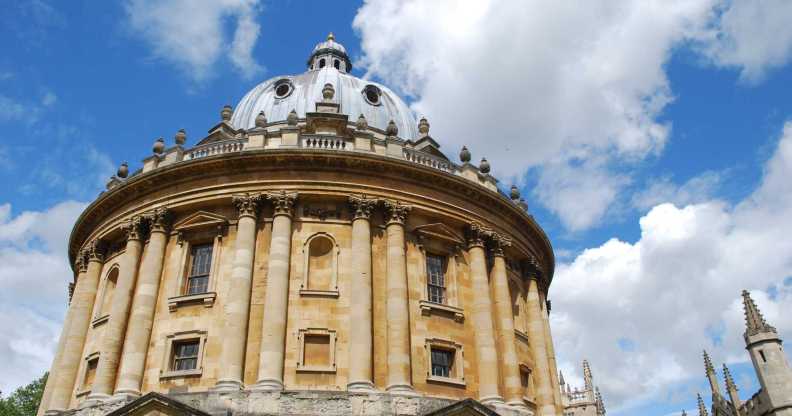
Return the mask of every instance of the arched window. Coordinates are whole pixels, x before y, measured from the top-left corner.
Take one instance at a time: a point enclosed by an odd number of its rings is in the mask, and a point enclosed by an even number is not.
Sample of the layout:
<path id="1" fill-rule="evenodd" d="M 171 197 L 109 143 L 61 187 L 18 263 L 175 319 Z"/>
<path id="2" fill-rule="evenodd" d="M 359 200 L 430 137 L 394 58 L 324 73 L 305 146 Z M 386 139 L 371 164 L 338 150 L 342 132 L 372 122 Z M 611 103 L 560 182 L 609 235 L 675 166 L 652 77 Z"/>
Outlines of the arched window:
<path id="1" fill-rule="evenodd" d="M 335 59 L 333 64 L 335 69 L 340 69 L 340 61 L 337 59 Z"/>
<path id="2" fill-rule="evenodd" d="M 325 59 L 323 58 L 319 60 L 319 68 L 323 68 L 325 65 Z"/>
<path id="3" fill-rule="evenodd" d="M 339 249 L 334 239 L 329 234 L 323 233 L 317 233 L 310 237 L 304 244 L 303 250 L 304 260 L 304 270 L 303 283 L 301 289 L 301 294 L 305 295 L 324 296 L 338 296 L 337 278 L 338 262 L 338 255 Z"/>
<path id="4" fill-rule="evenodd" d="M 119 267 L 113 266 L 106 276 L 101 300 L 98 311 L 94 318 L 100 318 L 110 313 L 113 297 L 117 282 L 119 271 Z"/>

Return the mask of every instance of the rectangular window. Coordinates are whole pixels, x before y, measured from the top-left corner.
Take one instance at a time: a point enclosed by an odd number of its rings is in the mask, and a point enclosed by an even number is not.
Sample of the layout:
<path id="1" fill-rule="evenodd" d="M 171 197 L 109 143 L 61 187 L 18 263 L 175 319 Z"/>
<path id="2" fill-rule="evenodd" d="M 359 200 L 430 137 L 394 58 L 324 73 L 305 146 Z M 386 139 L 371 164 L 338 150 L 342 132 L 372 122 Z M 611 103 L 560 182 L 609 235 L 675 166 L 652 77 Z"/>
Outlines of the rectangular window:
<path id="1" fill-rule="evenodd" d="M 98 367 L 98 357 L 88 360 L 86 367 L 85 375 L 83 385 L 84 388 L 87 389 L 91 387 L 94 381 L 97 367 Z"/>
<path id="2" fill-rule="evenodd" d="M 454 359 L 454 351 L 438 348 L 431 348 L 431 372 L 432 376 L 444 377 L 447 378 L 451 377 L 451 373 Z"/>
<path id="3" fill-rule="evenodd" d="M 180 371 L 195 370 L 197 367 L 199 348 L 199 340 L 191 340 L 176 342 L 174 342 L 173 349 L 172 371 Z"/>
<path id="4" fill-rule="evenodd" d="M 446 304 L 445 263 L 445 262 L 443 257 L 431 254 L 427 254 L 426 259 L 428 300 L 433 303 Z"/>
<path id="5" fill-rule="evenodd" d="M 196 245 L 191 248 L 191 262 L 190 271 L 187 284 L 187 294 L 195 294 L 206 293 L 208 289 L 208 284 L 211 265 L 213 244 L 205 244 L 203 245 Z"/>
<path id="6" fill-rule="evenodd" d="M 330 336 L 321 334 L 306 334 L 304 340 L 304 364 L 308 367 L 326 367 L 331 365 L 330 348 Z"/>

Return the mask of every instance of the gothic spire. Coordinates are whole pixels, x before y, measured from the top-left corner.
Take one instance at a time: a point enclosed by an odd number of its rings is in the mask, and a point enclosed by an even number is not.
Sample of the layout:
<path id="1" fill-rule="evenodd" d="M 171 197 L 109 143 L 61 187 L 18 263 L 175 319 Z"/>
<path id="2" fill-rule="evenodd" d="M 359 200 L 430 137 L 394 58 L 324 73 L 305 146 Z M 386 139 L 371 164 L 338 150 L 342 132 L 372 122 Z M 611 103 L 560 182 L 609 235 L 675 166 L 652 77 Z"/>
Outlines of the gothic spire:
<path id="1" fill-rule="evenodd" d="M 730 372 L 726 364 L 723 364 L 723 370 L 727 393 L 728 393 L 734 410 L 735 414 L 739 416 L 740 414 L 741 401 L 739 400 L 738 390 Z"/>
<path id="2" fill-rule="evenodd" d="M 769 332 L 776 333 L 776 329 L 767 323 L 751 297 L 749 292 L 743 289 L 742 293 L 746 323 L 746 328 L 745 335 L 746 337 L 764 332 Z"/>
<path id="3" fill-rule="evenodd" d="M 697 399 L 699 416 L 709 416 L 706 407 L 702 398 L 700 394 L 697 394 Z"/>
<path id="4" fill-rule="evenodd" d="M 563 387 L 566 383 L 562 372 L 559 369 L 559 383 L 562 387 L 562 391 L 563 391 Z"/>
<path id="5" fill-rule="evenodd" d="M 602 396 L 600 392 L 598 387 L 597 386 L 595 395 L 596 399 L 596 402 L 597 416 L 603 416 L 607 413 L 606 412 L 603 400 L 602 401 Z"/>
<path id="6" fill-rule="evenodd" d="M 593 388 L 593 384 L 591 370 L 589 364 L 587 360 L 583 360 L 583 372 L 585 388 L 587 390 L 592 390 Z"/>
<path id="7" fill-rule="evenodd" d="M 720 395 L 719 387 L 715 370 L 713 366 L 710 358 L 705 349 L 703 355 L 705 366 L 705 370 L 713 395 Z"/>

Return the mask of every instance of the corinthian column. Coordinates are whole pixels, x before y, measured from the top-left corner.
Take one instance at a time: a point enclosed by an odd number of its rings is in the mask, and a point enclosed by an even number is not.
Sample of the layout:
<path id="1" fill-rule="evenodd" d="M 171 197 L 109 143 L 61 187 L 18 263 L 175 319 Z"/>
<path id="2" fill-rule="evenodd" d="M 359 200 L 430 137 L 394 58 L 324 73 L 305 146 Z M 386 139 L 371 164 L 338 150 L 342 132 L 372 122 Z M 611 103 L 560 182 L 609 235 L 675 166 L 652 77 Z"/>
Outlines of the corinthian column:
<path id="1" fill-rule="evenodd" d="M 372 285 L 371 266 L 372 258 L 370 220 L 371 213 L 376 203 L 375 199 L 367 199 L 363 196 L 350 196 L 349 201 L 353 208 L 354 216 L 352 223 L 352 265 L 351 297 L 353 301 L 350 312 L 349 369 L 349 375 L 347 389 L 351 391 L 374 391 L 374 386 L 372 376 Z"/>
<path id="2" fill-rule="evenodd" d="M 88 399 L 93 400 L 106 399 L 112 394 L 119 363 L 120 355 L 129 316 L 130 307 L 142 251 L 142 237 L 144 226 L 144 217 L 136 216 L 123 226 L 127 241 L 125 251 L 120 263 L 120 267 L 109 318 L 101 343 L 99 359 L 94 382 Z"/>
<path id="3" fill-rule="evenodd" d="M 76 285 L 63 329 L 60 356 L 56 353 L 56 359 L 48 386 L 52 384 L 47 410 L 55 412 L 67 409 L 73 393 L 76 376 L 83 350 L 99 280 L 103 258 L 103 246 L 99 240 L 95 240 L 80 252 L 78 266 L 79 272 Z"/>
<path id="4" fill-rule="evenodd" d="M 499 380 L 499 373 L 493 321 L 492 320 L 492 305 L 489 286 L 485 253 L 485 240 L 489 233 L 478 224 L 471 224 L 469 229 L 468 244 L 472 288 L 474 295 L 472 306 L 472 316 L 476 350 L 479 391 L 479 402 L 490 405 L 498 405 L 504 403 L 498 388 Z"/>
<path id="5" fill-rule="evenodd" d="M 409 322 L 409 305 L 406 266 L 405 239 L 405 228 L 406 217 L 411 207 L 402 205 L 395 201 L 385 201 L 385 206 L 387 213 L 387 223 L 386 227 L 387 241 L 387 355 L 388 380 L 387 391 L 395 393 L 403 393 L 410 394 L 414 393 L 411 381 L 410 335 Z"/>
<path id="6" fill-rule="evenodd" d="M 233 196 L 232 200 L 238 211 L 238 217 L 234 256 L 228 294 L 224 305 L 224 327 L 220 365 L 220 377 L 215 385 L 217 390 L 239 390 L 244 386 L 242 382 L 251 290 L 257 226 L 257 217 L 261 200 L 261 195 L 242 194 Z"/>
<path id="7" fill-rule="evenodd" d="M 150 237 L 145 256 L 142 261 L 132 306 L 131 317 L 124 340 L 118 385 L 115 394 L 121 396 L 140 396 L 141 383 L 144 371 L 146 356 L 150 339 L 163 266 L 163 262 L 168 236 L 168 230 L 171 218 L 170 212 L 165 208 L 157 208 L 153 212 L 146 214 L 150 227 Z"/>
<path id="8" fill-rule="evenodd" d="M 493 294 L 498 345 L 501 356 L 501 367 L 504 391 L 504 398 L 509 405 L 528 410 L 523 400 L 523 389 L 521 384 L 519 366 L 515 343 L 513 312 L 503 248 L 512 244 L 508 240 L 494 233 L 492 240 L 493 265 L 491 273 L 492 287 Z"/>
<path id="9" fill-rule="evenodd" d="M 563 413 L 563 405 L 561 399 L 560 389 L 558 377 L 558 372 L 549 321 L 550 306 L 544 294 L 540 292 L 540 304 L 545 306 L 543 313 L 542 313 L 545 339 L 546 351 L 548 358 L 548 370 L 551 377 L 551 389 L 553 393 L 553 398 L 557 413 Z"/>
<path id="10" fill-rule="evenodd" d="M 258 378 L 256 390 L 283 390 L 283 378 L 289 284 L 290 254 L 291 248 L 291 231 L 293 206 L 298 194 L 282 191 L 278 193 L 267 194 L 267 199 L 273 202 L 274 210 L 271 241 L 268 264 L 267 284 L 263 314 L 262 335 Z"/>
<path id="11" fill-rule="evenodd" d="M 550 416 L 556 414 L 549 362 L 546 349 L 543 311 L 541 305 L 542 299 L 539 292 L 539 284 L 537 274 L 534 270 L 529 277 L 527 298 L 526 296 L 528 320 L 528 337 L 533 355 L 535 368 L 534 378 L 538 416 Z"/>

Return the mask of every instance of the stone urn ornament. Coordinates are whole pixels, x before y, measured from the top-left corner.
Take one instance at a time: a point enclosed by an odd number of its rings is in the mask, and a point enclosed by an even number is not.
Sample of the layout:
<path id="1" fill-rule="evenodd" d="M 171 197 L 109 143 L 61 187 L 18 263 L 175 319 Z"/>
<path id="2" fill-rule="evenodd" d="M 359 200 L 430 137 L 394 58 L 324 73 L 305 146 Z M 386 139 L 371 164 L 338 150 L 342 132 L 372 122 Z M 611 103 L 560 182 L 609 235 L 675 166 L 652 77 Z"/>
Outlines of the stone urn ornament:
<path id="1" fill-rule="evenodd" d="M 164 138 L 160 137 L 160 138 L 156 139 L 153 145 L 152 152 L 158 155 L 162 154 L 165 148 L 165 143 Z"/>
<path id="2" fill-rule="evenodd" d="M 126 178 L 128 175 L 129 171 L 127 162 L 122 162 L 119 167 L 117 171 L 117 176 L 120 178 Z"/>
<path id="3" fill-rule="evenodd" d="M 179 129 L 177 133 L 175 134 L 174 138 L 175 144 L 181 146 L 185 144 L 186 142 L 187 137 L 185 129 Z"/>

